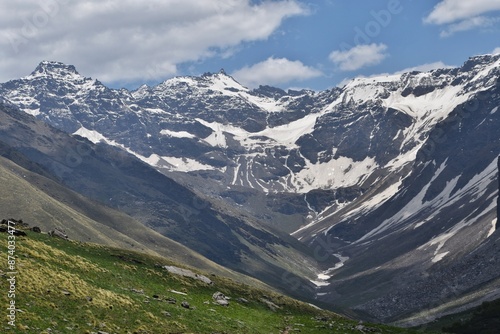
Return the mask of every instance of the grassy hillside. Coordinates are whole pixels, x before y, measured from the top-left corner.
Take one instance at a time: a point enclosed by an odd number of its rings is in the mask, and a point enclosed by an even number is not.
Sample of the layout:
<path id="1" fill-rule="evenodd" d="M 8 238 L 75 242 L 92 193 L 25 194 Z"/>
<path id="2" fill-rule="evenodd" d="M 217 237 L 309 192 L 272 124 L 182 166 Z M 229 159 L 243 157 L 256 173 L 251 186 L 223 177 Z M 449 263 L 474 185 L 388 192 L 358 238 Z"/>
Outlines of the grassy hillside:
<path id="1" fill-rule="evenodd" d="M 130 249 L 164 257 L 208 271 L 243 281 L 249 284 L 264 287 L 265 285 L 259 281 L 227 269 L 207 259 L 196 252 L 148 228 L 128 215 L 100 204 L 70 190 L 51 179 L 37 173 L 31 172 L 10 160 L 0 156 L 0 218 L 12 218 L 21 219 L 33 226 L 38 226 L 45 232 L 55 228 L 60 228 L 66 231 L 70 239 L 79 241 L 92 242 L 119 248 Z"/>
<path id="2" fill-rule="evenodd" d="M 190 278 L 168 273 L 162 266 L 174 264 L 164 258 L 116 248 L 109 248 L 101 245 L 64 240 L 28 231 L 28 236 L 16 237 L 16 292 L 15 301 L 17 310 L 15 328 L 10 327 L 5 320 L 0 326 L 3 333 L 293 333 L 356 333 L 365 332 L 388 333 L 413 333 L 408 330 L 377 325 L 363 324 L 343 318 L 333 313 L 319 310 L 309 305 L 275 293 L 250 287 L 217 275 L 204 274 L 214 282 L 210 284 Z M 231 298 L 228 306 L 215 305 L 211 297 L 218 290 Z M 1 233 L 0 249 L 3 257 L 7 256 L 7 234 Z M 2 271 L 2 290 L 8 290 L 5 284 L 8 268 L 3 260 Z M 1 293 L 1 305 L 8 305 L 9 299 L 6 293 Z M 181 305 L 184 301 L 189 303 L 189 309 Z"/>

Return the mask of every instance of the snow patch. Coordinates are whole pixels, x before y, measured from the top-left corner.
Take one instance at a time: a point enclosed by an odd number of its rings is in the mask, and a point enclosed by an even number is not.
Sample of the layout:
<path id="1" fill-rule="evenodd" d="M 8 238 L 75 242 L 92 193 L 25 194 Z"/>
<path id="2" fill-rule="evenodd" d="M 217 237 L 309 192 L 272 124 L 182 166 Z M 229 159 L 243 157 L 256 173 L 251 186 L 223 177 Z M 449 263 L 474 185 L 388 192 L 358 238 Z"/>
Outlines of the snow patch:
<path id="1" fill-rule="evenodd" d="M 322 286 L 326 286 L 331 285 L 329 284 L 331 283 L 320 280 L 310 280 L 310 282 L 311 282 L 317 286 L 318 287 Z"/>
<path id="2" fill-rule="evenodd" d="M 445 252 L 437 254 L 432 258 L 432 262 L 435 263 L 440 261 L 450 252 L 448 251 Z"/>
<path id="3" fill-rule="evenodd" d="M 311 280 L 311 282 L 315 284 L 317 286 L 327 286 L 331 283 L 327 282 L 332 276 L 331 273 L 336 270 L 344 266 L 344 263 L 350 258 L 346 256 L 342 256 L 341 254 L 333 254 L 334 256 L 338 258 L 340 262 L 336 263 L 334 267 L 328 269 L 322 272 L 317 275 L 317 280 Z"/>
<path id="4" fill-rule="evenodd" d="M 193 159 L 187 158 L 168 157 L 162 156 L 161 161 L 157 162 L 160 163 L 163 161 L 167 162 L 170 166 L 166 167 L 174 171 L 187 172 L 201 170 L 215 170 L 216 168 L 212 166 L 203 164 Z"/>
<path id="5" fill-rule="evenodd" d="M 496 228 L 497 219 L 496 217 L 493 221 L 492 219 L 492 225 L 488 233 L 487 238 L 488 238 L 495 232 Z"/>
<path id="6" fill-rule="evenodd" d="M 164 110 L 159 108 L 144 108 L 144 110 L 152 114 L 163 114 L 168 113 Z"/>
<path id="7" fill-rule="evenodd" d="M 148 158 L 144 157 L 140 157 L 141 160 L 147 163 L 152 166 L 157 166 L 161 160 L 161 158 L 159 155 L 155 154 L 151 154 Z"/>
<path id="8" fill-rule="evenodd" d="M 278 143 L 285 146 L 290 147 L 296 147 L 295 143 L 299 138 L 305 134 L 311 133 L 314 129 L 317 118 L 321 115 L 318 113 L 314 114 L 309 114 L 302 118 L 287 124 L 271 128 L 268 128 L 254 135 L 260 136 L 264 136 L 272 139 Z"/>
<path id="9" fill-rule="evenodd" d="M 181 131 L 177 132 L 165 129 L 160 131 L 160 134 L 165 135 L 172 137 L 179 138 L 196 138 L 196 136 L 186 131 Z"/>
<path id="10" fill-rule="evenodd" d="M 90 130 L 82 126 L 77 131 L 72 134 L 74 135 L 78 135 L 82 137 L 86 138 L 95 144 L 101 142 L 101 141 L 105 142 L 109 141 L 100 133 L 94 130 Z"/>
<path id="11" fill-rule="evenodd" d="M 40 114 L 40 108 L 35 108 L 37 109 L 23 109 L 25 112 L 33 116 L 36 116 Z"/>
<path id="12" fill-rule="evenodd" d="M 378 165 L 372 157 L 367 157 L 362 161 L 354 161 L 350 158 L 344 157 L 340 157 L 337 159 L 333 159 L 328 162 L 312 164 L 307 160 L 305 168 L 296 174 L 295 188 L 302 192 L 307 192 L 314 189 L 325 189 L 337 187 L 346 187 L 358 184 L 371 174 L 374 170 L 378 168 Z"/>
<path id="13" fill-rule="evenodd" d="M 152 154 L 148 157 L 143 156 L 116 142 L 108 139 L 98 132 L 93 130 L 89 130 L 82 126 L 81 128 L 74 133 L 74 135 L 78 135 L 86 138 L 95 144 L 102 141 L 114 146 L 119 147 L 138 158 L 142 161 L 156 168 L 166 168 L 175 171 L 186 172 L 202 170 L 216 170 L 215 167 L 201 163 L 193 159 L 187 158 L 183 158 L 160 156 L 157 154 Z"/>
<path id="14" fill-rule="evenodd" d="M 244 138 L 248 138 L 250 135 L 250 133 L 238 127 L 230 125 L 226 125 L 216 122 L 208 122 L 200 118 L 196 118 L 195 120 L 203 125 L 212 129 L 213 133 L 204 139 L 207 143 L 215 147 L 220 147 L 227 148 L 225 133 L 231 134 L 243 141 Z"/>

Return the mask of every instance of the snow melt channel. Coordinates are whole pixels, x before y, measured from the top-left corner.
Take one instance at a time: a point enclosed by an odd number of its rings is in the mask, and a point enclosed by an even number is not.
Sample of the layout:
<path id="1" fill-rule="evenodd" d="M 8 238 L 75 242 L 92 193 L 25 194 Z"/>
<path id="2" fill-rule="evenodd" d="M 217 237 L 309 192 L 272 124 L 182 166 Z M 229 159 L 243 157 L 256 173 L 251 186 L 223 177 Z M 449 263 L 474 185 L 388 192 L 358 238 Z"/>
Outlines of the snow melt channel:
<path id="1" fill-rule="evenodd" d="M 339 261 L 340 262 L 336 263 L 334 267 L 328 269 L 318 274 L 316 280 L 311 280 L 312 283 L 319 287 L 322 286 L 328 286 L 330 283 L 327 281 L 334 275 L 331 275 L 334 271 L 344 266 L 344 263 L 350 258 L 346 256 L 342 256 L 341 254 L 333 254 Z"/>

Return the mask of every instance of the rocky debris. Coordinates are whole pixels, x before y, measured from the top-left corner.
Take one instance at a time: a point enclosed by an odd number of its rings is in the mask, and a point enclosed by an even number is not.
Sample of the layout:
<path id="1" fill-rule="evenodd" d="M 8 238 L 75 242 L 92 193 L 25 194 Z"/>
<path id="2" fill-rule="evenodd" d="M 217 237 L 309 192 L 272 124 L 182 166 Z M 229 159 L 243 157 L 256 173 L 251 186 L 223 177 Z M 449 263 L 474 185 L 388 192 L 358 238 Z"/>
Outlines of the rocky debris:
<path id="1" fill-rule="evenodd" d="M 323 317 L 315 317 L 311 318 L 318 323 L 314 328 L 323 329 L 327 329 L 331 331 L 331 332 L 348 333 L 346 332 L 353 333 L 357 332 L 362 333 L 381 333 L 381 330 L 375 327 L 371 327 L 364 325 L 362 321 L 360 321 L 356 324 L 350 322 L 340 321 L 336 321 L 329 318 Z M 300 329 L 294 327 L 304 327 L 304 324 L 295 323 L 292 330 L 295 331 L 300 332 Z"/>
<path id="2" fill-rule="evenodd" d="M 143 264 L 143 262 L 139 260 L 133 258 L 129 256 L 123 255 L 111 255 L 118 258 L 123 261 L 128 262 L 130 262 L 136 264 Z"/>
<path id="3" fill-rule="evenodd" d="M 246 299 L 241 297 L 239 298 L 238 298 L 235 300 L 241 303 L 246 304 L 250 302 Z"/>
<path id="4" fill-rule="evenodd" d="M 41 228 L 37 226 L 35 226 L 31 228 L 31 232 L 32 231 L 36 233 L 41 233 Z"/>
<path id="5" fill-rule="evenodd" d="M 163 266 L 164 270 L 165 268 L 169 273 L 182 276 L 185 277 L 194 278 L 192 279 L 198 280 L 210 285 L 214 283 L 207 277 L 203 275 L 197 274 L 190 270 L 181 268 L 174 266 Z"/>
<path id="6" fill-rule="evenodd" d="M 65 231 L 57 228 L 56 229 L 49 231 L 48 234 L 52 237 L 57 237 L 66 240 L 70 239 L 69 238 Z"/>
<path id="7" fill-rule="evenodd" d="M 355 329 L 360 331 L 363 332 L 364 332 L 365 326 L 361 324 L 356 326 L 355 325 Z"/>
<path id="8" fill-rule="evenodd" d="M 18 220 L 12 219 L 13 218 L 9 219 L 2 219 L 0 227 L 0 232 L 5 233 L 10 233 L 11 235 L 18 236 L 26 236 L 25 232 L 20 229 L 23 228 L 27 228 L 28 226 L 27 224 L 23 223 L 22 219 Z"/>
<path id="9" fill-rule="evenodd" d="M 225 296 L 222 292 L 216 291 L 212 296 L 212 298 L 215 304 L 217 304 L 221 306 L 229 306 L 229 301 L 227 301 L 231 298 Z"/>
<path id="10" fill-rule="evenodd" d="M 271 311 L 276 312 L 276 310 L 280 309 L 280 306 L 277 305 L 271 301 L 268 300 L 264 298 L 261 298 L 260 301 L 266 305 Z"/>
<path id="11" fill-rule="evenodd" d="M 175 298 L 169 297 L 165 299 L 165 303 L 166 302 L 170 304 L 176 304 L 177 302 L 177 300 Z"/>
<path id="12" fill-rule="evenodd" d="M 500 268 L 500 248 L 494 239 L 483 245 L 479 250 L 463 257 L 454 263 L 442 266 L 423 276 L 416 272 L 411 273 L 418 277 L 412 285 L 396 288 L 386 295 L 354 308 L 368 313 L 386 322 L 397 320 L 397 315 L 405 311 L 406 315 L 421 309 L 432 309 L 461 295 L 470 291 L 478 284 L 486 284 L 498 278 L 498 268 Z M 418 321 L 403 324 L 412 326 L 422 324 Z"/>
<path id="13" fill-rule="evenodd" d="M 358 325 L 354 326 L 354 329 L 359 331 L 362 333 L 370 333 L 379 332 L 379 329 L 371 327 L 364 326 L 362 321 L 360 321 L 360 322 Z"/>
<path id="14" fill-rule="evenodd" d="M 293 329 L 293 328 L 289 326 L 287 326 L 282 332 L 281 330 L 281 334 L 288 334 L 291 332 L 289 331 Z"/>
<path id="15" fill-rule="evenodd" d="M 24 231 L 17 229 L 10 229 L 6 227 L 2 226 L 0 226 L 0 232 L 3 233 L 7 233 L 7 232 L 11 234 L 11 235 L 18 236 L 26 236 L 26 234 Z"/>
<path id="16" fill-rule="evenodd" d="M 144 290 L 142 289 L 137 289 L 131 288 L 130 291 L 131 291 L 138 294 L 144 294 Z"/>
<path id="17" fill-rule="evenodd" d="M 17 220 L 13 218 L 8 218 L 10 219 L 2 219 L 2 220 L 0 224 L 4 225 L 8 225 L 15 226 L 19 229 L 25 229 L 29 228 L 29 224 L 25 223 L 24 222 L 22 219 Z"/>
<path id="18" fill-rule="evenodd" d="M 166 311 L 163 311 L 160 313 L 166 317 L 171 317 L 171 313 Z"/>
<path id="19" fill-rule="evenodd" d="M 182 301 L 181 304 L 181 306 L 187 309 L 191 308 L 190 307 L 190 306 L 189 302 L 185 301 Z"/>

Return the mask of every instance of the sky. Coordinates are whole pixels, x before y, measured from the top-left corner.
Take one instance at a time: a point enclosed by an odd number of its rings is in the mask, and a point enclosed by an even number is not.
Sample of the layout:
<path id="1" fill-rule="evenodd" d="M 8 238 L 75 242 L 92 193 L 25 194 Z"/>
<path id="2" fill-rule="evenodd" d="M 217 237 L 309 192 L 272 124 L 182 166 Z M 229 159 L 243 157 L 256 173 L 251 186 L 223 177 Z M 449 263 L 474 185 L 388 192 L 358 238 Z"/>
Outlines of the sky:
<path id="1" fill-rule="evenodd" d="M 323 90 L 343 84 L 349 79 L 361 76 L 366 77 L 415 70 L 427 71 L 436 68 L 461 66 L 469 57 L 482 54 L 500 53 L 500 0 L 316 0 L 79 0 L 25 0 L 21 1 L 0 1 L 0 83 L 29 75 L 42 60 L 60 61 L 75 66 L 81 75 L 98 79 L 110 87 L 134 89 L 145 83 L 153 85 L 175 76 L 198 75 L 223 69 L 240 83 L 250 88 L 267 85 L 283 88 Z"/>

